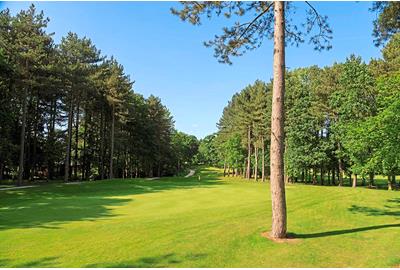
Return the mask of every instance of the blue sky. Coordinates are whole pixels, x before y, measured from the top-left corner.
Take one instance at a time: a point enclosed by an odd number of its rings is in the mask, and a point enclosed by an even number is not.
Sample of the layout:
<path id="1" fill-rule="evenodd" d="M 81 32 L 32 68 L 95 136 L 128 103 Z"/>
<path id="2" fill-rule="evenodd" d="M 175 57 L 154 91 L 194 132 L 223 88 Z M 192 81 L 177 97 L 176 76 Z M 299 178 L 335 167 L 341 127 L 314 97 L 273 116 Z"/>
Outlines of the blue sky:
<path id="1" fill-rule="evenodd" d="M 44 10 L 45 14 L 50 20 L 48 31 L 56 33 L 54 37 L 57 43 L 69 30 L 90 38 L 105 55 L 114 56 L 125 68 L 126 73 L 135 81 L 134 90 L 146 97 L 152 94 L 160 97 L 162 101 L 169 109 L 174 117 L 176 129 L 201 138 L 217 130 L 216 125 L 226 104 L 233 94 L 258 79 L 268 81 L 272 75 L 272 41 L 266 41 L 262 47 L 234 60 L 233 66 L 219 64 L 213 56 L 213 50 L 202 45 L 203 41 L 208 40 L 221 31 L 223 20 L 210 21 L 205 20 L 202 26 L 194 26 L 182 22 L 170 13 L 170 7 L 180 5 L 175 2 L 36 2 L 38 10 Z M 373 46 L 372 38 L 372 22 L 376 15 L 368 11 L 372 2 L 313 2 L 320 13 L 328 16 L 330 24 L 334 32 L 333 49 L 325 52 L 316 52 L 308 44 L 287 48 L 286 64 L 290 69 L 312 65 L 324 66 L 343 61 L 352 53 L 362 56 L 364 60 L 380 57 L 380 49 Z M 2 2 L 0 8 L 9 8 L 14 13 L 29 6 L 31 2 Z M 305 3 L 298 2 L 298 9 L 305 7 Z"/>

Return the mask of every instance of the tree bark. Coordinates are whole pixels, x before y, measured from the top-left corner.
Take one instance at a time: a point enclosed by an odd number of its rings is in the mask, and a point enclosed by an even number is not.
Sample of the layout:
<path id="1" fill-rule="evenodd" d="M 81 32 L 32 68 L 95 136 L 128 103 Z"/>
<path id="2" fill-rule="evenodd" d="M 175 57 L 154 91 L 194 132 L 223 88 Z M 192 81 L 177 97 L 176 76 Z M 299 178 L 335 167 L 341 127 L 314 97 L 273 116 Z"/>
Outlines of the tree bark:
<path id="1" fill-rule="evenodd" d="M 250 177 L 251 171 L 250 173 L 251 165 L 251 134 L 250 125 L 248 128 L 248 139 L 247 137 L 248 143 L 248 152 L 247 163 L 246 178 L 249 179 L 250 179 Z"/>
<path id="2" fill-rule="evenodd" d="M 372 187 L 374 184 L 374 175 L 375 174 L 371 173 L 369 175 L 369 187 Z"/>
<path id="3" fill-rule="evenodd" d="M 67 182 L 68 182 L 69 178 L 70 166 L 71 144 L 72 134 L 72 130 L 73 112 L 73 108 L 72 101 L 70 101 L 70 106 L 68 116 L 68 129 L 67 134 L 68 132 L 67 139 L 66 155 L 65 162 L 65 170 L 64 181 Z"/>
<path id="4" fill-rule="evenodd" d="M 104 133 L 105 128 L 104 119 L 104 109 L 102 108 L 101 112 L 100 129 L 100 135 L 101 139 L 100 144 L 100 178 L 103 179 L 104 179 L 104 141 L 104 137 L 105 131 Z"/>
<path id="5" fill-rule="evenodd" d="M 79 124 L 80 106 L 78 101 L 76 115 L 75 134 L 75 140 L 74 159 L 74 179 L 78 180 L 78 152 L 79 134 Z"/>
<path id="6" fill-rule="evenodd" d="M 338 161 L 338 172 L 339 182 L 339 186 L 343 186 L 343 171 L 344 171 L 343 167 L 343 163 L 341 158 L 339 158 Z M 341 150 L 341 145 L 342 144 L 338 143 L 338 148 L 340 152 Z"/>
<path id="7" fill-rule="evenodd" d="M 357 174 L 355 174 L 353 179 L 352 186 L 354 189 L 357 185 Z"/>
<path id="8" fill-rule="evenodd" d="M 22 103 L 22 123 L 20 137 L 20 144 L 19 163 L 19 169 L 17 185 L 20 186 L 22 183 L 23 176 L 24 170 L 24 160 L 25 140 L 26 118 L 27 104 L 27 89 L 25 86 L 24 91 Z"/>
<path id="9" fill-rule="evenodd" d="M 264 138 L 263 136 L 261 140 L 262 144 L 262 180 L 264 183 L 265 179 L 265 147 Z"/>
<path id="10" fill-rule="evenodd" d="M 258 147 L 255 147 L 255 151 L 254 155 L 255 159 L 254 170 L 254 180 L 257 181 L 258 181 Z"/>
<path id="11" fill-rule="evenodd" d="M 286 205 L 284 175 L 284 162 L 283 158 L 284 144 L 284 101 L 285 83 L 284 79 L 285 75 L 285 31 L 284 2 L 274 1 L 274 43 L 273 84 L 272 103 L 271 126 L 271 142 L 270 159 L 271 179 L 270 183 L 271 187 L 272 213 L 272 223 L 271 238 L 285 238 L 287 229 Z"/>
<path id="12" fill-rule="evenodd" d="M 321 164 L 320 173 L 320 183 L 323 187 L 324 183 L 324 171 L 322 166 Z"/>
<path id="13" fill-rule="evenodd" d="M 388 177 L 388 190 L 393 190 L 392 176 L 390 174 L 386 177 Z"/>
<path id="14" fill-rule="evenodd" d="M 83 144 L 83 153 L 81 170 L 82 174 L 82 180 L 86 179 L 88 175 L 87 166 L 87 161 L 86 163 L 87 155 L 87 151 L 86 147 L 87 141 L 87 134 L 88 118 L 90 119 L 90 116 L 89 118 L 87 113 L 87 109 L 86 108 L 84 123 L 84 127 Z"/>
<path id="15" fill-rule="evenodd" d="M 114 139 L 115 121 L 115 105 L 113 105 L 112 110 L 112 120 L 111 135 L 111 139 L 110 156 L 110 164 L 109 179 L 112 179 L 113 177 L 113 164 L 114 146 Z"/>

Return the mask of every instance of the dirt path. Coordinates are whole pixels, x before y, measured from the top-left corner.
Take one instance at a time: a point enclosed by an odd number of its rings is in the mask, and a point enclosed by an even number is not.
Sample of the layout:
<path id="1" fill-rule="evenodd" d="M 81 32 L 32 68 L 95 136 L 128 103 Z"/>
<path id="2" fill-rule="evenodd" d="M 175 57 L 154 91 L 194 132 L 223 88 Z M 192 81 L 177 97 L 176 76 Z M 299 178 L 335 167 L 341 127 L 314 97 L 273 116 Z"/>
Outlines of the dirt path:
<path id="1" fill-rule="evenodd" d="M 195 170 L 190 170 L 190 172 L 184 177 L 187 178 L 193 176 L 195 174 Z"/>

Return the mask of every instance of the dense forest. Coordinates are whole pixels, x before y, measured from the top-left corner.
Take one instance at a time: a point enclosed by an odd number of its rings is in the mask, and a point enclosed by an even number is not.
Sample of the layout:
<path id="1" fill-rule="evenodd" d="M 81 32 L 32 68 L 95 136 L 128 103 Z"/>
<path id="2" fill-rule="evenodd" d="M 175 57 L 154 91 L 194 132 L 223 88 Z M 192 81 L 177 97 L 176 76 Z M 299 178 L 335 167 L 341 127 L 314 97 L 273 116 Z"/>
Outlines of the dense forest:
<path id="1" fill-rule="evenodd" d="M 343 185 L 344 178 L 352 179 L 351 183 L 355 188 L 357 181 L 365 185 L 374 186 L 374 175 L 387 175 L 389 189 L 393 189 L 397 183 L 395 177 L 400 171 L 400 34 L 395 34 L 382 50 L 382 59 L 373 59 L 367 64 L 361 58 L 353 55 L 349 56 L 345 62 L 322 68 L 315 66 L 287 71 L 285 79 L 286 83 L 285 110 L 285 177 L 287 182 L 305 182 L 324 185 Z M 227 175 L 243 175 L 243 177 L 265 180 L 269 173 L 269 151 L 271 108 L 271 96 L 272 82 L 266 83 L 258 80 L 253 84 L 248 86 L 235 95 L 224 109 L 223 114 L 218 124 L 218 132 L 203 139 L 200 144 L 198 157 L 201 162 L 223 166 Z"/>
<path id="2" fill-rule="evenodd" d="M 89 38 L 70 33 L 61 39 L 60 45 L 54 43 L 53 34 L 46 32 L 49 19 L 33 5 L 29 9 L 23 10 L 13 17 L 8 9 L 1 11 L 0 18 L 0 178 L 16 179 L 20 185 L 23 180 L 54 179 L 75 180 L 173 175 L 182 170 L 190 161 L 197 150 L 198 144 L 196 137 L 174 130 L 174 122 L 170 113 L 158 97 L 152 96 L 145 98 L 132 90 L 134 82 L 124 71 L 123 66 L 112 57 L 105 57 Z"/>

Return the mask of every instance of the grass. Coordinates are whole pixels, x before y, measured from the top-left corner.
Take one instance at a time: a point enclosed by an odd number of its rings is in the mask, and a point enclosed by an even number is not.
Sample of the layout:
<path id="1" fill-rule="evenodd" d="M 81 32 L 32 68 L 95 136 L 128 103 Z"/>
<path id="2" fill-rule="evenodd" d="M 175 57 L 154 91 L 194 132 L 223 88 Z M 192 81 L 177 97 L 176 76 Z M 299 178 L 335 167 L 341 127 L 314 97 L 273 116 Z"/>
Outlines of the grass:
<path id="1" fill-rule="evenodd" d="M 400 265 L 400 193 L 362 188 L 328 187 L 305 185 L 287 185 L 288 217 L 289 231 L 300 240 L 293 243 L 275 243 L 261 237 L 260 233 L 269 229 L 271 216 L 269 187 L 268 183 L 257 183 L 231 178 L 223 178 L 217 169 L 203 169 L 200 183 L 197 177 L 185 178 L 180 177 L 149 181 L 143 180 L 118 180 L 90 182 L 78 185 L 51 184 L 28 189 L 0 191 L 0 267 L 392 267 Z"/>

